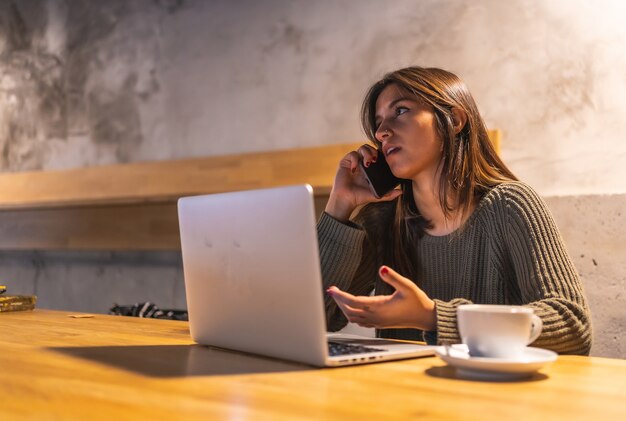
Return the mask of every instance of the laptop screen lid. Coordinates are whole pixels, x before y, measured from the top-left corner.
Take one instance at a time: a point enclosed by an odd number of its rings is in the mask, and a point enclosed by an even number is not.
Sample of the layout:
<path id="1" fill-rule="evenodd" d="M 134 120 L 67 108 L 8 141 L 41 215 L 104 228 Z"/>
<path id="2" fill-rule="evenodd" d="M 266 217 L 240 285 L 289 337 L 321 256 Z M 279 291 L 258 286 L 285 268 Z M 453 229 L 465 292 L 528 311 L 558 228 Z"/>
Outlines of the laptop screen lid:
<path id="1" fill-rule="evenodd" d="M 307 185 L 179 198 L 178 208 L 184 275 L 191 336 L 198 343 L 323 366 L 327 356 L 326 330 L 312 188 Z"/>

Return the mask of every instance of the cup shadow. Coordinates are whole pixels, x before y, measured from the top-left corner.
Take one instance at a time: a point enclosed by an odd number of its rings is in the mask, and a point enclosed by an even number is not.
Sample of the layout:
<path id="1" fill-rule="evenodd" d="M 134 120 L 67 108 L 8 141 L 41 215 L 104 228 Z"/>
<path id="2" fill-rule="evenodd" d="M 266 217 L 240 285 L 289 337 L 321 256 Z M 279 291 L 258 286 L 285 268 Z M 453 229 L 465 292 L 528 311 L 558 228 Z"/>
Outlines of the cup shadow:
<path id="1" fill-rule="evenodd" d="M 456 368 L 449 365 L 437 366 L 425 370 L 426 374 L 433 377 L 474 382 L 503 383 L 509 383 L 532 382 L 547 380 L 550 377 L 542 373 L 535 372 L 526 377 L 515 377 L 507 378 L 503 377 L 497 378 L 491 378 L 459 372 Z"/>
<path id="2" fill-rule="evenodd" d="M 197 376 L 214 376 L 304 371 L 315 369 L 309 366 L 205 346 L 197 345 L 154 345 L 148 346 L 57 347 L 47 349 L 69 356 L 83 359 L 152 377 L 167 378 Z"/>

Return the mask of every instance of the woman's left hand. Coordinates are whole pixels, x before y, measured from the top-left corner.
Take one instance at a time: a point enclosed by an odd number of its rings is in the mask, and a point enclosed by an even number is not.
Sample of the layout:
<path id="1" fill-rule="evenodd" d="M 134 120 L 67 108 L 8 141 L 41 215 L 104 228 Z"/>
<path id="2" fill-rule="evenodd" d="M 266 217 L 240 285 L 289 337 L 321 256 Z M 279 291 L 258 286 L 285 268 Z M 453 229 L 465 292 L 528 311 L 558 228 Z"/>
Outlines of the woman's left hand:
<path id="1" fill-rule="evenodd" d="M 334 286 L 328 288 L 327 293 L 334 299 L 349 321 L 364 327 L 372 327 L 384 329 L 389 328 L 414 328 L 426 331 L 436 330 L 436 320 L 435 303 L 418 287 L 410 280 L 402 276 L 387 266 L 381 266 L 379 273 L 382 280 L 394 287 L 396 291 L 392 295 L 378 296 L 355 296 L 341 290 Z"/>

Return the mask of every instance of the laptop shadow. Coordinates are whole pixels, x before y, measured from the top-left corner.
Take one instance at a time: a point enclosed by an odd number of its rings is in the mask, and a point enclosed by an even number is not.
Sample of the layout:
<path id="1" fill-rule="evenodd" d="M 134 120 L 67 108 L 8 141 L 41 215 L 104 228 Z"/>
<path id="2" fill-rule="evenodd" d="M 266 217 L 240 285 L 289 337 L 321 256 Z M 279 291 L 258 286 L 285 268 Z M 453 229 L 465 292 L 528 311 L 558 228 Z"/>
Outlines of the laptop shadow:
<path id="1" fill-rule="evenodd" d="M 251 374 L 306 371 L 316 369 L 310 366 L 198 345 L 156 345 L 150 346 L 56 347 L 47 349 L 70 356 L 83 359 L 152 377 L 167 378 L 197 376 L 217 376 Z"/>

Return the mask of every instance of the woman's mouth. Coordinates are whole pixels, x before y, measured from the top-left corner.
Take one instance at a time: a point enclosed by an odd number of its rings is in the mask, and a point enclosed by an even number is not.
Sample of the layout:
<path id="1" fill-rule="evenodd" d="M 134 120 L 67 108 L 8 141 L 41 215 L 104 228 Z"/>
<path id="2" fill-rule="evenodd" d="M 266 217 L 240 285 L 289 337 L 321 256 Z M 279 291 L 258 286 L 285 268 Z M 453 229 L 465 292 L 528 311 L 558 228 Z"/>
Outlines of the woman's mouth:
<path id="1" fill-rule="evenodd" d="M 385 156 L 387 157 L 396 152 L 400 150 L 400 148 L 398 147 L 392 146 L 388 148 L 387 148 L 385 152 Z"/>

